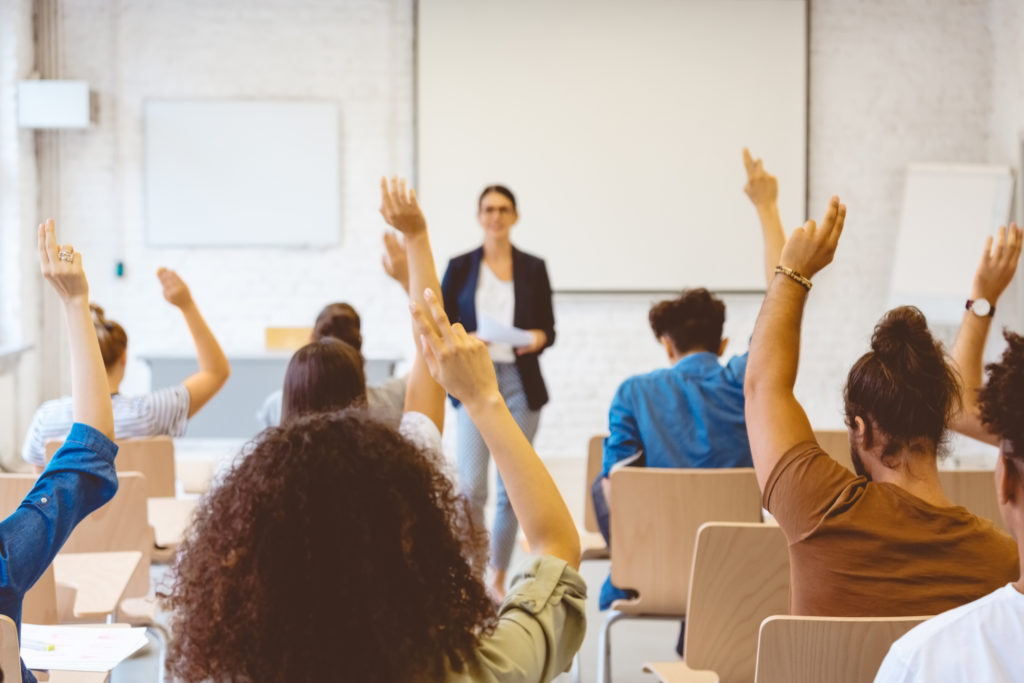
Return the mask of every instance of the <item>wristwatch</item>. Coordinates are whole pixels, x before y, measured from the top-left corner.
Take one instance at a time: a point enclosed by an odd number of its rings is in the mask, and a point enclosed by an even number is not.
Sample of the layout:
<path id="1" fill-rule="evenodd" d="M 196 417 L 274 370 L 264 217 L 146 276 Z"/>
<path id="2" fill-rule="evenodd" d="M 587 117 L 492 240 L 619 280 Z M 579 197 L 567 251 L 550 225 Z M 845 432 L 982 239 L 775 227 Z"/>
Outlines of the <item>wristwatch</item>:
<path id="1" fill-rule="evenodd" d="M 968 299 L 965 308 L 969 310 L 979 317 L 993 317 L 995 312 L 995 307 L 991 305 L 987 299 L 983 298 L 978 298 L 976 299 Z"/>

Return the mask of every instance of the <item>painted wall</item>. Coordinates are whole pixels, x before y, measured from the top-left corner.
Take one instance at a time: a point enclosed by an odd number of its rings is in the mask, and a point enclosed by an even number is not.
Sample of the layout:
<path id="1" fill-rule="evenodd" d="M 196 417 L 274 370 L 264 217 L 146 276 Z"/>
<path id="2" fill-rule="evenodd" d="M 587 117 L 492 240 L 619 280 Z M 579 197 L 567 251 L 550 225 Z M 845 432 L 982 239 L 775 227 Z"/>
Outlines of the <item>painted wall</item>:
<path id="1" fill-rule="evenodd" d="M 191 346 L 181 318 L 161 299 L 153 271 L 161 264 L 179 269 L 228 352 L 259 350 L 265 325 L 306 325 L 327 300 L 347 299 L 364 315 L 365 352 L 372 357 L 410 354 L 403 297 L 379 268 L 381 223 L 375 182 L 381 173 L 410 173 L 413 166 L 413 6 L 411 0 L 219 0 L 119 0 L 60 0 L 62 76 L 89 80 L 98 98 L 98 121 L 90 131 L 60 135 L 60 222 L 87 257 L 96 300 L 129 329 L 131 353 L 187 350 Z M 812 217 L 820 214 L 830 194 L 838 193 L 851 208 L 837 262 L 816 280 L 807 311 L 798 394 L 816 427 L 841 425 L 841 388 L 849 365 L 866 349 L 871 328 L 885 307 L 902 192 L 903 168 L 910 161 L 1014 163 L 1024 107 L 1024 70 L 1019 59 L 1024 18 L 1014 0 L 864 0 L 813 0 L 810 21 L 809 201 Z M 335 99 L 342 107 L 343 244 L 320 251 L 264 250 L 147 249 L 142 236 L 141 105 L 146 97 L 291 97 Z M 556 296 L 559 343 L 542 357 L 553 401 L 545 411 L 536 445 L 543 456 L 582 456 L 588 435 L 605 430 L 607 404 L 622 377 L 661 366 L 665 361 L 646 324 L 649 296 Z M 759 305 L 758 297 L 728 297 L 727 331 L 734 351 L 745 349 Z M 134 391 L 149 385 L 145 365 L 132 360 L 125 388 Z M 126 277 L 113 277 L 114 263 L 125 261 Z M 740 164 L 739 150 L 723 150 Z M 5 213 L 4 235 L 12 229 Z M 747 202 L 738 187 L 736 201 Z M 938 330 L 949 339 L 955 330 Z"/>

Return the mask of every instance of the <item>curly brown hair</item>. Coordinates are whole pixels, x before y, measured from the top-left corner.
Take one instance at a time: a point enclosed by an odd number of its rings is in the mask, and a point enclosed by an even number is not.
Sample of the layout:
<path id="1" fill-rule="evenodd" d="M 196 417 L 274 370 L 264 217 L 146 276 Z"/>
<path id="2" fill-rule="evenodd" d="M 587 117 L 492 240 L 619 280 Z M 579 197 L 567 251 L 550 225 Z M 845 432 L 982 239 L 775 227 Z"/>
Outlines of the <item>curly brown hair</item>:
<path id="1" fill-rule="evenodd" d="M 649 311 L 649 321 L 652 331 L 657 338 L 668 337 L 677 352 L 707 351 L 717 353 L 721 345 L 725 314 L 725 304 L 705 288 L 682 290 L 679 297 L 657 303 Z"/>
<path id="2" fill-rule="evenodd" d="M 358 408 L 337 413 L 312 415 L 264 432 L 247 447 L 226 477 L 202 502 L 179 554 L 163 604 L 172 610 L 173 638 L 166 661 L 169 674 L 182 680 L 287 681 L 344 680 L 366 682 L 439 680 L 446 670 L 463 671 L 482 635 L 493 630 L 497 617 L 481 580 L 487 537 L 471 521 L 465 504 L 444 472 L 439 457 L 420 449 L 390 428 L 368 419 Z"/>
<path id="3" fill-rule="evenodd" d="M 1024 337 L 1005 330 L 1004 336 L 1008 344 L 999 362 L 986 365 L 987 382 L 978 394 L 978 402 L 981 419 L 992 433 L 1010 442 L 1013 450 L 1012 456 L 1024 466 Z"/>

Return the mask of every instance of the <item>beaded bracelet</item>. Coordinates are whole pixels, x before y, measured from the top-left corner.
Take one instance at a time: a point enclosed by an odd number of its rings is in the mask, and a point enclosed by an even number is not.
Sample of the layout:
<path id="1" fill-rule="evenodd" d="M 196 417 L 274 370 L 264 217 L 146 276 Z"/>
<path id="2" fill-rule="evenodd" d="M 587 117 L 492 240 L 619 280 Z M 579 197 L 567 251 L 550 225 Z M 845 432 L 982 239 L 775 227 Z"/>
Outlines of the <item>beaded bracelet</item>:
<path id="1" fill-rule="evenodd" d="M 777 265 L 774 272 L 787 276 L 801 286 L 805 288 L 809 292 L 813 285 L 809 279 L 789 268 L 781 265 Z"/>

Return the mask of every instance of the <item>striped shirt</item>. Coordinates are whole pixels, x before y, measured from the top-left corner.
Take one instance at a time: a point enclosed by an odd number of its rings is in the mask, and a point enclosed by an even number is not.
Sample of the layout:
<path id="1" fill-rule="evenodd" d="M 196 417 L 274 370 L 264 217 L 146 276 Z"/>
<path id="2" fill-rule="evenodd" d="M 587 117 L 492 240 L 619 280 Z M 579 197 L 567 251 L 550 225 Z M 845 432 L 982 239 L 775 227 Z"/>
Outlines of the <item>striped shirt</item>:
<path id="1" fill-rule="evenodd" d="M 187 425 L 190 400 L 188 389 L 183 385 L 176 385 L 138 396 L 130 397 L 119 394 L 111 395 L 116 439 L 146 437 L 164 435 L 179 437 L 183 435 Z M 22 457 L 28 463 L 41 467 L 46 465 L 45 442 L 52 439 L 65 440 L 74 422 L 72 397 L 62 397 L 42 404 L 34 415 L 22 449 Z"/>

